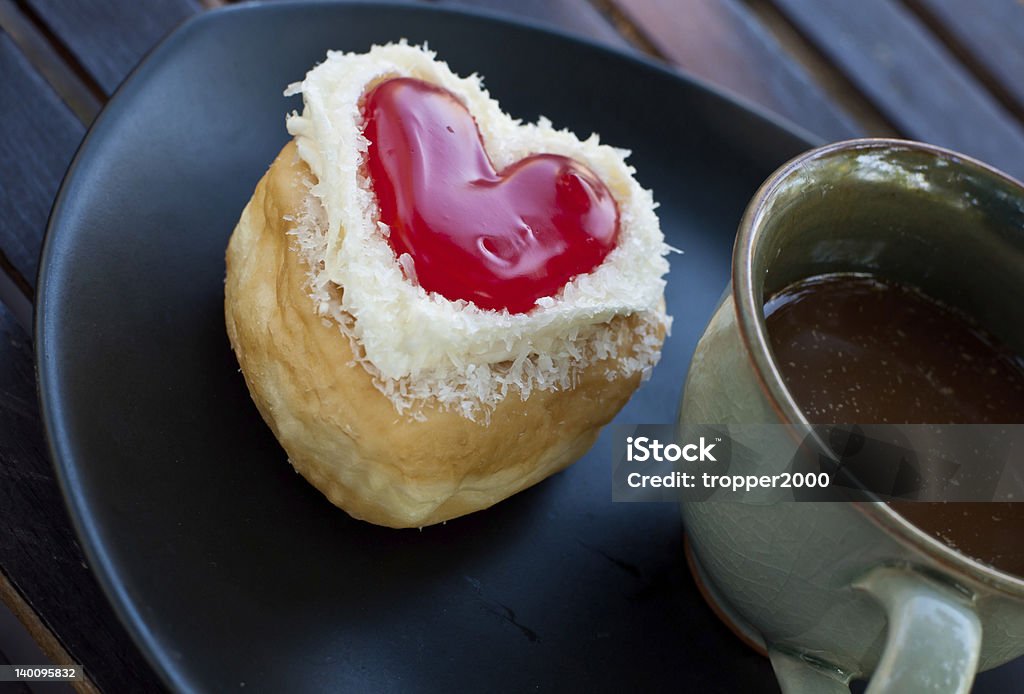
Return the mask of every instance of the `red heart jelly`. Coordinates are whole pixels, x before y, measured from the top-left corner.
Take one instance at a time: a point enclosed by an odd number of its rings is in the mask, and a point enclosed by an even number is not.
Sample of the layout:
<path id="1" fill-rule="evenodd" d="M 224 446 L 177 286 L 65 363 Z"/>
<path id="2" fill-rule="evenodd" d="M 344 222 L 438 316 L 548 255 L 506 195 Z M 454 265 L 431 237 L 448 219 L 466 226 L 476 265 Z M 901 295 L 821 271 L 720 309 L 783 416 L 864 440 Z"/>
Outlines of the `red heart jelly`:
<path id="1" fill-rule="evenodd" d="M 396 255 L 409 254 L 413 260 L 417 282 L 424 288 L 453 300 L 464 299 L 483 309 L 507 309 L 514 314 L 532 310 L 538 298 L 555 295 L 572 277 L 594 270 L 614 247 L 618 230 L 618 209 L 608 189 L 592 171 L 572 159 L 552 154 L 532 155 L 497 173 L 489 158 L 472 115 L 451 92 L 429 83 L 411 78 L 395 78 L 379 84 L 364 98 L 365 135 L 369 141 L 367 168 L 383 220 L 390 228 L 389 242 Z"/>

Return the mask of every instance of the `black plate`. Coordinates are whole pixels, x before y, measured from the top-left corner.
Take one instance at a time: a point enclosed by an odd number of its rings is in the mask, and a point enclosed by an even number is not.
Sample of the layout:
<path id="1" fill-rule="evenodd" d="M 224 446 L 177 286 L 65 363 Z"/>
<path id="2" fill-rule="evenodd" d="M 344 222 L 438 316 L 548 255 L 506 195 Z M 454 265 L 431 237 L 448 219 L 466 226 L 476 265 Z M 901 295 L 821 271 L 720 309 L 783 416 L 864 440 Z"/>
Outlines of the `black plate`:
<path id="1" fill-rule="evenodd" d="M 455 691 L 593 689 L 769 691 L 775 688 L 768 663 L 733 638 L 705 606 L 685 568 L 678 510 L 671 504 L 612 504 L 608 439 L 571 469 L 485 512 L 420 531 L 391 531 L 351 520 L 294 473 L 252 404 L 225 335 L 222 307 L 225 244 L 255 184 L 286 139 L 284 113 L 301 105 L 280 92 L 332 49 L 358 50 L 401 37 L 428 43 L 460 73 L 479 72 L 507 111 L 530 120 L 543 113 L 557 124 L 631 150 L 641 183 L 654 189 L 668 241 L 686 252 L 674 257 L 667 302 L 676 322 L 660 367 L 619 416 L 621 422 L 671 422 L 693 346 L 725 284 L 735 225 L 756 185 L 779 164 L 810 144 L 801 136 L 704 87 L 652 64 L 553 33 L 480 16 L 420 7 L 288 4 L 214 11 L 189 22 L 147 57 L 98 118 L 78 154 L 57 200 L 46 239 L 39 287 L 38 364 L 46 427 L 70 509 L 91 564 L 130 632 L 170 686 L 187 691 L 332 691 L 340 689 Z"/>

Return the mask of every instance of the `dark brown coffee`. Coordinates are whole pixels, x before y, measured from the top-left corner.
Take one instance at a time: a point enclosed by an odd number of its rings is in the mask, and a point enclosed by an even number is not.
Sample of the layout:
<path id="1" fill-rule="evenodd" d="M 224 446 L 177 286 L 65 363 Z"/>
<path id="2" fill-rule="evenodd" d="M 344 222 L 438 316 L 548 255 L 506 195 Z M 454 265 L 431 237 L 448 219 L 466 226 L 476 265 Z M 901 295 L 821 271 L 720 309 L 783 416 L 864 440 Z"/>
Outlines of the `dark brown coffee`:
<path id="1" fill-rule="evenodd" d="M 810 422 L 817 424 L 887 423 L 986 424 L 1024 423 L 1024 360 L 967 316 L 936 301 L 915 288 L 862 274 L 834 274 L 807 278 L 785 288 L 766 301 L 765 315 L 770 345 L 786 385 Z M 1024 503 L 898 503 L 892 504 L 907 520 L 965 554 L 1012 573 L 1024 576 Z"/>

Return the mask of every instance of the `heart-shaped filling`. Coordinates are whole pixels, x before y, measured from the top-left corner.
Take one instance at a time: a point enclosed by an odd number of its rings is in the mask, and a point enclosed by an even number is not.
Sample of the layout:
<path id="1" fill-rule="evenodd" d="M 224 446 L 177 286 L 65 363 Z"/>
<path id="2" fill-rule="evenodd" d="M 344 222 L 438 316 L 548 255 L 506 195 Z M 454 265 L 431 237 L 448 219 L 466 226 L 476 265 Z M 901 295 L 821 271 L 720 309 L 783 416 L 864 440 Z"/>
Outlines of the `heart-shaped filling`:
<path id="1" fill-rule="evenodd" d="M 523 313 L 532 309 L 538 298 L 555 295 L 571 278 L 594 270 L 614 247 L 618 231 L 618 208 L 607 187 L 593 172 L 578 162 L 560 155 L 538 154 L 523 159 L 498 172 L 491 163 L 472 115 L 452 93 L 435 85 L 412 78 L 394 78 L 381 83 L 366 95 L 363 110 L 368 147 L 367 168 L 380 210 L 380 218 L 390 229 L 388 240 L 397 257 L 407 253 L 412 259 L 416 280 L 425 290 L 439 293 L 450 300 L 467 300 L 481 308 Z"/>

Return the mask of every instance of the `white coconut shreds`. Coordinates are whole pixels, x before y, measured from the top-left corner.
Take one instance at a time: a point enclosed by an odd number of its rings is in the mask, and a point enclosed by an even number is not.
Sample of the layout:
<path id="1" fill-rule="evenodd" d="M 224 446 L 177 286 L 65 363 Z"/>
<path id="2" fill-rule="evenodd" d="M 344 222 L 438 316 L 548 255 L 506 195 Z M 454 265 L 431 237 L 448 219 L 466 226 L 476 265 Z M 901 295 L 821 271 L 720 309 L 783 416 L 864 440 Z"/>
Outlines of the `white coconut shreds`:
<path id="1" fill-rule="evenodd" d="M 291 85 L 285 94 L 303 93 L 304 112 L 287 117 L 288 131 L 296 138 L 299 154 L 316 176 L 310 182 L 305 208 L 290 232 L 309 271 L 309 290 L 319 314 L 334 321 L 351 341 L 356 358 L 400 413 L 417 416 L 421 405 L 429 400 L 471 419 L 486 418 L 495 405 L 514 391 L 525 400 L 533 390 L 571 389 L 582 368 L 606 358 L 618 359 L 617 367 L 607 373 L 609 379 L 641 372 L 647 375 L 659 357 L 659 331 L 671 325 L 661 306 L 669 248 L 663 241 L 650 192 L 640 188 L 625 160 L 628 152 L 600 144 L 595 134 L 583 142 L 567 131 L 557 131 L 543 118 L 536 124 L 522 124 L 503 113 L 475 75 L 461 79 L 429 51 L 403 43 L 373 47 L 367 54 L 332 52 L 299 83 Z M 619 206 L 620 229 L 616 247 L 598 268 L 569 282 L 556 296 L 539 299 L 536 308 L 525 314 L 480 309 L 467 301 L 452 301 L 415 285 L 415 266 L 412 257 L 397 258 L 386 239 L 387 227 L 379 222 L 375 197 L 363 172 L 367 143 L 362 134 L 361 98 L 379 82 L 399 75 L 424 79 L 446 88 L 462 100 L 476 120 L 488 155 L 498 170 L 536 152 L 560 154 L 583 162 L 602 178 Z M 631 315 L 639 320 L 637 345 L 619 343 L 609 323 L 613 317 Z"/>

